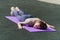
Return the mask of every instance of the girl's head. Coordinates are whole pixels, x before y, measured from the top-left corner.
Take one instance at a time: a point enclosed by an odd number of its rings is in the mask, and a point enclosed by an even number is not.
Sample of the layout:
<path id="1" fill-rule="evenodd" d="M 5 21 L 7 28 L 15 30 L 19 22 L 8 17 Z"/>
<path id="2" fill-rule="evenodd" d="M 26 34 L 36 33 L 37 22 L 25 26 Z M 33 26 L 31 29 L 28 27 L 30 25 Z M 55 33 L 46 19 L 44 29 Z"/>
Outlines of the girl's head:
<path id="1" fill-rule="evenodd" d="M 36 21 L 34 25 L 34 28 L 43 29 L 47 29 L 47 27 L 46 23 L 45 23 L 41 21 Z"/>

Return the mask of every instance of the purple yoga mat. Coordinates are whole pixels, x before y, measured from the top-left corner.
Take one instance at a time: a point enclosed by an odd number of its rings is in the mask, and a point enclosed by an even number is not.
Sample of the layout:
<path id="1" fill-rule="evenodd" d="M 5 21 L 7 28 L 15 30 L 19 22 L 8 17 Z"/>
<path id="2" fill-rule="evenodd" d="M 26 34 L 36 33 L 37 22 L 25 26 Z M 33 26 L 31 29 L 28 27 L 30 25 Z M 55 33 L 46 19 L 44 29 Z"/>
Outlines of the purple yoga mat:
<path id="1" fill-rule="evenodd" d="M 25 26 L 23 26 L 23 28 L 30 32 L 52 32 L 57 31 L 55 29 L 51 28 L 47 28 L 47 30 L 36 29 L 31 27 Z M 12 16 L 5 16 L 5 18 L 6 18 L 13 22 L 17 24 L 19 22 L 20 22 L 16 17 Z"/>

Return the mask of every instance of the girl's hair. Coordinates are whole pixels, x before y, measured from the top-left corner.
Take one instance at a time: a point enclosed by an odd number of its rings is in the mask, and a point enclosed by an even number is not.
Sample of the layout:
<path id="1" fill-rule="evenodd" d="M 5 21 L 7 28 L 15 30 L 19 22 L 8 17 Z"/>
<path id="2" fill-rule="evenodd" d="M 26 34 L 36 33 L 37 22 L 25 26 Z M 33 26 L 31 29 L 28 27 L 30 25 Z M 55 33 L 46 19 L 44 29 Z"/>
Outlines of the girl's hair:
<path id="1" fill-rule="evenodd" d="M 43 30 L 47 29 L 47 27 L 46 23 L 45 23 L 41 21 L 40 22 L 40 29 L 44 29 Z"/>

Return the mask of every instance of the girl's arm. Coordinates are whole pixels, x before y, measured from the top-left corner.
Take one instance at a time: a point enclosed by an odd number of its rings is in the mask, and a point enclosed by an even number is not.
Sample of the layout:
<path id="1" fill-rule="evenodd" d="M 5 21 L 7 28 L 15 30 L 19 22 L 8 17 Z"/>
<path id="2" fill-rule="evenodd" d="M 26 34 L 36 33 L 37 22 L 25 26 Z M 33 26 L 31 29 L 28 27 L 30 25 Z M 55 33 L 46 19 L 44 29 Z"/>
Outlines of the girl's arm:
<path id="1" fill-rule="evenodd" d="M 20 22 L 16 25 L 18 25 L 18 29 L 22 29 L 22 26 Z"/>
<path id="2" fill-rule="evenodd" d="M 54 26 L 47 24 L 48 28 L 56 28 Z"/>
<path id="3" fill-rule="evenodd" d="M 44 21 L 42 19 L 42 22 L 46 23 L 47 27 L 50 28 L 48 27 L 52 28 L 56 28 L 54 26 L 50 25 Z"/>
<path id="4" fill-rule="evenodd" d="M 28 22 L 20 22 L 16 25 L 18 25 L 18 29 L 22 29 L 23 28 L 21 24 L 26 24 Z"/>

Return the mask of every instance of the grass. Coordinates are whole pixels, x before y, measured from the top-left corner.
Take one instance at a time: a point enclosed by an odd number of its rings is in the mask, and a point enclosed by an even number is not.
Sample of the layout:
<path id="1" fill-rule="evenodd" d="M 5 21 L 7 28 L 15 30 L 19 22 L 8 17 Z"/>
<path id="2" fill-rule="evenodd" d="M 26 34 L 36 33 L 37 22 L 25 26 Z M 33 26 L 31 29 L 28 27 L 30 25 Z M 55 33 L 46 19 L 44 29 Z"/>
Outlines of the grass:
<path id="1" fill-rule="evenodd" d="M 60 38 L 60 26 L 59 28 L 60 24 L 60 5 L 48 3 L 35 0 L 0 0 L 0 40 L 60 40 L 59 36 Z M 17 29 L 17 25 L 10 21 L 5 18 L 6 15 L 10 15 L 10 7 L 12 6 L 17 6 L 26 13 L 29 14 L 33 15 L 34 16 L 39 17 L 41 19 L 46 21 L 46 22 L 55 26 L 57 31 L 55 32 L 41 32 L 35 33 L 31 33 L 23 29 L 24 30 L 19 30 Z"/>

